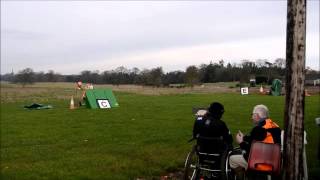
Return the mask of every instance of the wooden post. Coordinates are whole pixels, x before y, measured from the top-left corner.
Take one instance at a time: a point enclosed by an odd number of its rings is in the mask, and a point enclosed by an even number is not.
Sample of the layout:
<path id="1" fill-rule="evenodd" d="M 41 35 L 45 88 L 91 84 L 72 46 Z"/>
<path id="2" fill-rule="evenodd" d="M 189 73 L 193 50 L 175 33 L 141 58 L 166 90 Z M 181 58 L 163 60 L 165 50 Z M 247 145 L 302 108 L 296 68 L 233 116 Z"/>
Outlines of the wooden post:
<path id="1" fill-rule="evenodd" d="M 302 180 L 304 176 L 303 171 L 303 158 L 304 136 L 304 109 L 305 101 L 304 97 L 305 71 L 305 64 L 306 20 L 306 0 L 288 0 L 287 7 L 287 21 L 286 54 L 286 91 L 284 119 L 285 134 L 284 139 L 283 174 L 282 178 L 286 180 L 288 179 L 293 180 Z"/>

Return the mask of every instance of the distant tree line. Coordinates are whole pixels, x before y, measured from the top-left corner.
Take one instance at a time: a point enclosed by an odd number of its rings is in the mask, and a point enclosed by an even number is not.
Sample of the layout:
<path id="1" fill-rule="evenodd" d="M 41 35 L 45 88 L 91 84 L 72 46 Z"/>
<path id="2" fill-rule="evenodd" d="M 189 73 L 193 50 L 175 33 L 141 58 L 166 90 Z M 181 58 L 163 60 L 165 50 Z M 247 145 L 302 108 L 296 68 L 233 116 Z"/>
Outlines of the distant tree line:
<path id="1" fill-rule="evenodd" d="M 128 69 L 122 66 L 112 70 L 102 71 L 104 72 L 85 70 L 76 75 L 62 75 L 51 70 L 47 72 L 35 72 L 30 68 L 28 68 L 21 70 L 17 73 L 8 73 L 1 76 L 1 81 L 8 81 L 14 83 L 19 83 L 23 86 L 37 82 L 74 82 L 81 81 L 85 83 L 102 84 L 111 84 L 115 85 L 126 84 L 132 84 L 154 86 L 158 87 L 163 86 L 168 86 L 171 84 L 182 84 L 190 86 L 203 83 L 228 82 L 235 81 L 239 81 L 246 84 L 251 78 L 255 78 L 258 84 L 263 83 L 269 85 L 274 78 L 283 79 L 285 75 L 285 59 L 278 58 L 272 63 L 267 60 L 258 60 L 254 62 L 248 60 L 244 60 L 238 64 L 225 64 L 223 60 L 221 60 L 217 63 L 210 62 L 209 64 L 202 64 L 198 66 L 192 65 L 187 67 L 185 71 L 175 71 L 164 73 L 162 67 L 158 67 L 150 69 L 145 69 L 141 70 L 137 68 Z M 307 68 L 307 74 L 319 77 L 319 72 Z"/>

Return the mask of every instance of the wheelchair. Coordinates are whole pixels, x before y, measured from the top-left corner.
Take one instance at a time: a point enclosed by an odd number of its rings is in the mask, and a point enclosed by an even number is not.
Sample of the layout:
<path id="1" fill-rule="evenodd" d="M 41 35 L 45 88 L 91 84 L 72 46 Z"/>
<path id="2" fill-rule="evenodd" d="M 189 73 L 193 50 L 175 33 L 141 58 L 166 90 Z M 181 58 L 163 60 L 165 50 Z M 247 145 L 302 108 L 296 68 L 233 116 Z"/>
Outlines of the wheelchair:
<path id="1" fill-rule="evenodd" d="M 193 146 L 192 150 L 189 152 L 185 161 L 184 180 L 229 180 L 234 179 L 234 176 L 229 165 L 229 156 L 232 149 L 229 149 L 221 137 L 216 138 L 210 137 L 199 137 L 195 140 L 197 140 L 197 144 Z"/>

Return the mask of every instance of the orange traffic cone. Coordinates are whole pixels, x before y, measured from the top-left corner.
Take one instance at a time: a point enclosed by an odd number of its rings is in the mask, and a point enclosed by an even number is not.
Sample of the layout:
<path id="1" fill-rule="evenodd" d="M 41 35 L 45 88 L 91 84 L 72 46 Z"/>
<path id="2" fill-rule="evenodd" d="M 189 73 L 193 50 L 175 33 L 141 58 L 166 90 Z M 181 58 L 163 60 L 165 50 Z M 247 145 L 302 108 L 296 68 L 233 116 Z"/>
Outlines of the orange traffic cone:
<path id="1" fill-rule="evenodd" d="M 70 109 L 75 109 L 73 96 L 71 96 L 70 107 Z"/>

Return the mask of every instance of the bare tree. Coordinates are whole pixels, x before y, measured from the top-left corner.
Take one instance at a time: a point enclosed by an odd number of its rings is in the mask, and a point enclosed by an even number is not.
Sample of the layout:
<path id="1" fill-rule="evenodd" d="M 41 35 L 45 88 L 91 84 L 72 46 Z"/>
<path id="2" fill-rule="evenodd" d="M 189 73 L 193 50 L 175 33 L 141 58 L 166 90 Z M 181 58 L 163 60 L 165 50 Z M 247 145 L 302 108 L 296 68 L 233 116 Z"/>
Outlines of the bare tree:
<path id="1" fill-rule="evenodd" d="M 281 58 L 277 58 L 273 64 L 275 67 L 281 68 L 285 68 L 285 59 Z"/>
<path id="2" fill-rule="evenodd" d="M 90 82 L 91 76 L 91 71 L 89 70 L 84 70 L 83 72 L 82 70 L 80 77 L 81 77 L 81 81 L 86 82 L 86 83 Z"/>
<path id="3" fill-rule="evenodd" d="M 164 74 L 162 68 L 163 67 L 159 67 L 151 69 L 148 79 L 149 80 L 149 84 L 155 86 L 160 87 L 162 83 L 162 78 Z"/>
<path id="4" fill-rule="evenodd" d="M 54 71 L 53 70 L 49 70 L 45 75 L 46 76 L 46 80 L 49 82 L 57 82 L 58 78 Z"/>
<path id="5" fill-rule="evenodd" d="M 35 81 L 34 75 L 35 75 L 34 71 L 30 68 L 25 68 L 27 69 L 24 69 L 18 72 L 18 73 L 15 77 L 15 82 L 18 83 L 19 83 L 24 87 L 28 84 L 33 84 Z"/>
<path id="6" fill-rule="evenodd" d="M 192 87 L 199 82 L 199 71 L 197 67 L 195 66 L 191 66 L 187 67 L 185 75 L 185 79 L 186 83 Z"/>
<path id="7" fill-rule="evenodd" d="M 286 97 L 284 119 L 285 130 L 284 143 L 284 164 L 283 179 L 298 180 L 302 180 L 304 175 L 303 172 L 303 163 L 304 131 L 304 107 L 305 103 L 304 99 L 305 65 L 305 52 L 306 30 L 306 0 L 288 0 L 287 15 L 287 26 L 286 59 Z"/>

